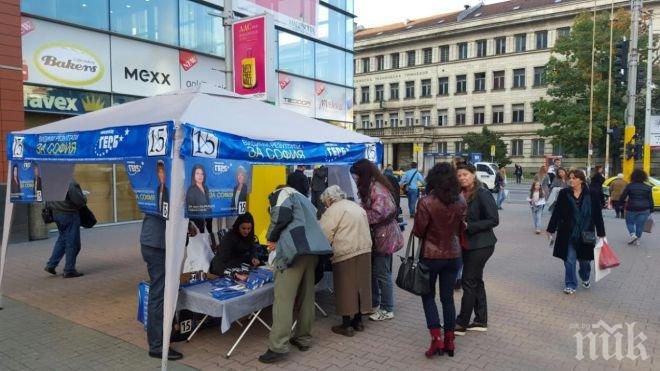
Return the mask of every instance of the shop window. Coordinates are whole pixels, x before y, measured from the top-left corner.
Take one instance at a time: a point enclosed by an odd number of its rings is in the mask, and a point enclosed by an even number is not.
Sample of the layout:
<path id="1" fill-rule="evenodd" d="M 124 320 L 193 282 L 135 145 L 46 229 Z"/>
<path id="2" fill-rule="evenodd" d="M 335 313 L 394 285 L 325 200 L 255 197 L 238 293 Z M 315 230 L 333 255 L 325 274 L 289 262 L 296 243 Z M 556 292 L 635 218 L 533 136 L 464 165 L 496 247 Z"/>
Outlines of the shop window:
<path id="1" fill-rule="evenodd" d="M 126 35 L 177 46 L 179 37 L 178 32 L 178 20 L 179 12 L 177 0 L 152 0 L 148 2 L 144 1 L 124 0 L 110 0 L 110 25 L 111 31 Z"/>
<path id="2" fill-rule="evenodd" d="M 108 0 L 22 0 L 20 3 L 22 12 L 66 22 L 103 30 L 108 30 L 109 25 L 108 18 Z"/>
<path id="3" fill-rule="evenodd" d="M 215 13 L 219 13 L 219 11 L 189 0 L 180 2 L 179 22 L 180 26 L 180 46 L 186 48 L 200 52 L 224 57 L 225 52 L 224 37 L 224 32 L 219 32 L 223 27 L 221 18 L 211 14 Z"/>

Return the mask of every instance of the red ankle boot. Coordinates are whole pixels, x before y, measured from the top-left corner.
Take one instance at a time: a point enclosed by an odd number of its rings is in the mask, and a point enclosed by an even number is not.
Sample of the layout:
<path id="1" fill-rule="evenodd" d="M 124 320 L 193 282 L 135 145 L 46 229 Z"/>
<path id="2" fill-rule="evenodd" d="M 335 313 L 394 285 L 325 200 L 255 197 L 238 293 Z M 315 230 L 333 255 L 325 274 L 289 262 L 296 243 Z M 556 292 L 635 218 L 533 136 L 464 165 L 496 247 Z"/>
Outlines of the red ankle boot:
<path id="1" fill-rule="evenodd" d="M 441 339 L 441 333 L 439 328 L 434 328 L 429 330 L 431 337 L 431 343 L 428 350 L 425 353 L 426 357 L 431 357 L 436 353 L 442 356 L 444 345 Z"/>
<path id="2" fill-rule="evenodd" d="M 451 331 L 445 331 L 444 342 L 444 349 L 450 357 L 454 356 L 455 345 L 454 341 L 455 339 L 455 335 L 453 330 Z"/>

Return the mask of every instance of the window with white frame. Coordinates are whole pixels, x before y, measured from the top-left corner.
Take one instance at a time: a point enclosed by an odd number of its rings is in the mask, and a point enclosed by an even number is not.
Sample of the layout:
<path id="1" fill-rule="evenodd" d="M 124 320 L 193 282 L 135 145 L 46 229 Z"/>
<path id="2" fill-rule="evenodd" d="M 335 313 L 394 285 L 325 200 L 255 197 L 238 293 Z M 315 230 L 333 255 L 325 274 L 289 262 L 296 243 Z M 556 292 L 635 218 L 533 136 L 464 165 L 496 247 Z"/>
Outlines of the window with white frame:
<path id="1" fill-rule="evenodd" d="M 500 124 L 504 123 L 504 106 L 502 105 L 496 105 L 492 106 L 492 123 L 495 124 Z"/>
<path id="2" fill-rule="evenodd" d="M 393 112 L 389 113 L 389 119 L 390 127 L 398 127 L 399 125 L 399 116 L 397 112 Z"/>
<path id="3" fill-rule="evenodd" d="M 410 127 L 414 125 L 414 112 L 410 111 L 404 113 L 405 122 L 405 126 Z"/>
<path id="4" fill-rule="evenodd" d="M 517 139 L 515 140 L 511 140 L 510 149 L 510 155 L 513 156 L 523 156 L 523 140 Z"/>
<path id="5" fill-rule="evenodd" d="M 456 108 L 455 111 L 455 125 L 457 126 L 461 126 L 466 124 L 466 109 L 464 108 Z"/>
<path id="6" fill-rule="evenodd" d="M 421 120 L 422 126 L 423 126 L 427 127 L 431 125 L 431 111 L 427 110 L 423 111 L 421 111 Z"/>
<path id="7" fill-rule="evenodd" d="M 524 104 L 513 104 L 512 107 L 512 122 L 515 123 L 523 123 L 525 119 L 525 113 Z"/>
<path id="8" fill-rule="evenodd" d="M 545 154 L 545 140 L 543 139 L 535 139 L 533 140 L 532 141 L 532 156 L 544 156 Z"/>
<path id="9" fill-rule="evenodd" d="M 446 109 L 440 109 L 442 110 L 438 110 L 438 126 L 447 126 L 448 124 L 448 110 Z"/>
<path id="10" fill-rule="evenodd" d="M 378 128 L 383 128 L 384 125 L 383 114 L 376 114 L 375 117 L 375 127 Z"/>
<path id="11" fill-rule="evenodd" d="M 473 110 L 473 125 L 483 125 L 485 122 L 485 110 L 483 106 L 479 106 L 481 107 L 474 107 Z"/>

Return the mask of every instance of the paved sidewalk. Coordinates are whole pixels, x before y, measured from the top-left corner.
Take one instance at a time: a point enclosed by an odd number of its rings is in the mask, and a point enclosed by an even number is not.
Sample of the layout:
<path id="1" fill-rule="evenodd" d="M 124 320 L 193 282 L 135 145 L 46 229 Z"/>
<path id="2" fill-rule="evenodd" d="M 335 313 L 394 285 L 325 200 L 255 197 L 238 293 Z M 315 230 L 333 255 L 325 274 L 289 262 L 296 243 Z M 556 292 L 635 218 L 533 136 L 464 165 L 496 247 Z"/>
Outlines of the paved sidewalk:
<path id="1" fill-rule="evenodd" d="M 119 339 L 85 327 L 8 298 L 4 298 L 4 308 L 0 313 L 0 370 L 7 370 L 155 370 L 160 368 L 160 361 L 146 357 L 143 349 Z M 193 370 L 182 364 L 170 363 L 170 370 Z"/>
<path id="2" fill-rule="evenodd" d="M 580 289 L 575 296 L 563 295 L 563 263 L 552 256 L 546 238 L 533 233 L 529 208 L 525 205 L 505 203 L 501 216 L 501 225 L 496 231 L 499 240 L 495 253 L 486 267 L 485 278 L 489 303 L 489 328 L 486 334 L 470 334 L 458 338 L 456 358 L 443 357 L 428 360 L 423 355 L 428 339 L 420 298 L 395 289 L 395 319 L 384 323 L 367 323 L 366 331 L 350 339 L 331 333 L 330 328 L 340 320 L 333 314 L 333 298 L 323 295 L 318 300 L 332 313 L 329 318 L 317 318 L 314 329 L 314 348 L 305 354 L 293 349 L 286 362 L 272 366 L 259 364 L 256 358 L 267 348 L 267 330 L 256 324 L 229 361 L 222 356 L 241 332 L 237 327 L 222 335 L 217 328 L 202 329 L 192 342 L 175 344 L 175 348 L 186 354 L 183 363 L 204 370 L 284 369 L 289 370 L 418 370 L 429 369 L 478 370 L 521 370 L 538 369 L 561 370 L 608 370 L 612 369 L 660 370 L 660 234 L 646 235 L 642 246 L 635 248 L 625 247 L 626 232 L 622 221 L 606 215 L 608 239 L 621 259 L 623 265 L 589 290 Z M 137 283 L 147 277 L 138 246 L 139 224 L 84 230 L 82 238 L 83 247 L 78 268 L 87 275 L 81 278 L 68 280 L 50 276 L 42 270 L 55 239 L 11 245 L 8 252 L 7 275 L 3 291 L 12 298 L 56 315 L 75 328 L 82 325 L 146 349 L 145 332 L 135 319 Z M 594 324 L 602 319 L 610 326 L 635 322 L 635 335 L 642 333 L 648 338 L 643 343 L 648 355 L 646 360 L 614 359 L 576 360 L 576 336 L 582 326 Z M 5 342 L 17 342 L 11 337 L 0 344 L 0 354 L 18 363 L 22 359 L 21 346 L 6 346 Z M 49 367 L 58 368 L 64 358 L 47 359 Z M 7 310 L 0 311 L 0 322 L 6 322 Z M 627 351 L 627 334 L 623 331 L 624 356 Z M 460 306 L 461 292 L 456 292 L 455 301 Z M 270 322 L 270 315 L 266 312 L 265 320 Z"/>

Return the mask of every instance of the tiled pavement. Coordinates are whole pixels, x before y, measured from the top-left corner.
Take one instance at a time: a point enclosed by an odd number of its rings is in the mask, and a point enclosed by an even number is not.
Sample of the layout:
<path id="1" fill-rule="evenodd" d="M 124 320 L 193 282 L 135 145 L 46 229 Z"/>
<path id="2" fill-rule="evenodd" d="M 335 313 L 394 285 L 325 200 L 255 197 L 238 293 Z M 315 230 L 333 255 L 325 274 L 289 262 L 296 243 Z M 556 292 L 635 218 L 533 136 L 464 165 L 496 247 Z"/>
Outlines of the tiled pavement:
<path id="1" fill-rule="evenodd" d="M 626 235 L 623 223 L 609 215 L 606 219 L 608 238 L 622 260 L 622 266 L 588 291 L 581 289 L 573 297 L 562 294 L 563 263 L 552 257 L 545 238 L 532 234 L 529 210 L 523 205 L 508 204 L 501 214 L 501 226 L 496 230 L 499 240 L 495 253 L 486 267 L 486 280 L 489 302 L 489 329 L 487 334 L 469 334 L 458 339 L 456 358 L 445 357 L 428 360 L 422 355 L 428 340 L 421 303 L 418 298 L 396 289 L 396 319 L 383 323 L 367 323 L 367 330 L 349 339 L 332 333 L 329 329 L 339 319 L 335 316 L 317 319 L 314 330 L 315 342 L 313 349 L 305 354 L 292 350 L 287 362 L 273 366 L 260 365 L 256 359 L 266 348 L 267 331 L 256 324 L 229 361 L 222 357 L 240 332 L 235 328 L 222 335 L 214 327 L 203 330 L 189 343 L 179 343 L 174 346 L 185 354 L 184 364 L 201 369 L 241 370 L 245 369 L 334 370 L 406 369 L 515 370 L 541 369 L 564 370 L 615 369 L 660 370 L 660 253 L 659 232 L 647 237 L 640 248 L 624 248 Z M 51 277 L 42 270 L 54 240 L 11 245 L 8 254 L 7 275 L 3 291 L 11 298 L 59 316 L 56 322 L 43 320 L 34 328 L 14 332 L 13 336 L 0 335 L 0 357 L 15 368 L 26 356 L 21 344 L 34 344 L 43 334 L 80 330 L 81 325 L 119 339 L 114 343 L 86 342 L 84 348 L 100 356 L 84 358 L 87 367 L 76 367 L 79 363 L 67 363 L 66 350 L 54 352 L 48 342 L 42 347 L 29 347 L 44 363 L 33 368 L 110 369 L 108 359 L 101 356 L 114 346 L 118 353 L 130 352 L 123 347 L 146 347 L 145 332 L 135 320 L 136 284 L 147 276 L 138 245 L 139 223 L 122 226 L 99 228 L 83 232 L 83 248 L 78 266 L 87 276 L 73 280 Z M 596 323 L 601 319 L 611 325 L 636 321 L 635 331 L 642 331 L 647 338 L 643 343 L 649 357 L 645 360 L 576 360 L 575 326 Z M 125 369 L 146 369 L 153 367 L 143 350 L 143 359 L 132 354 Z M 0 312 L 0 322 L 14 321 L 16 303 L 10 301 L 5 310 Z M 332 298 L 326 295 L 319 298 L 325 308 L 332 308 Z M 624 355 L 627 350 L 627 340 L 624 333 Z M 460 303 L 460 291 L 454 298 Z M 18 320 L 11 328 L 20 327 Z"/>

